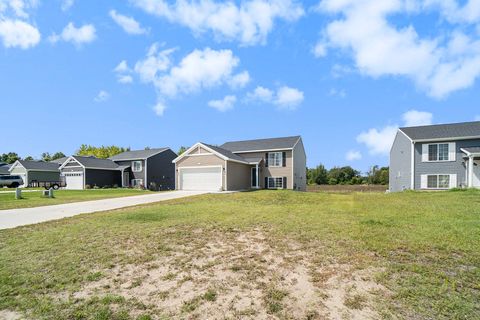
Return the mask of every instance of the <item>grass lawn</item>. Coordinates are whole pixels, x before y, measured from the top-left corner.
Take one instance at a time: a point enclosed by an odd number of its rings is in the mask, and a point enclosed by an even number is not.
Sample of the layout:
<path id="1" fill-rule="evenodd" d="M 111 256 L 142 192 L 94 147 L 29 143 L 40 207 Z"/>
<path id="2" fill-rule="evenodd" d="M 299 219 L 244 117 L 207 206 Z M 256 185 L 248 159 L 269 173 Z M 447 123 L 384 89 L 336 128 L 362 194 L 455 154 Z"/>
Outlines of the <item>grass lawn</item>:
<path id="1" fill-rule="evenodd" d="M 18 200 L 15 199 L 15 194 L 11 192 L 0 192 L 0 210 L 7 209 L 22 208 L 43 206 L 74 202 L 93 200 L 137 195 L 151 192 L 149 191 L 134 189 L 102 189 L 80 190 L 60 190 L 54 191 L 54 198 L 47 198 L 42 196 L 42 191 L 46 189 L 25 189 L 28 190 L 35 190 L 37 191 L 22 192 L 22 199 Z M 10 191 L 14 191 L 14 189 L 10 189 Z"/>
<path id="2" fill-rule="evenodd" d="M 133 208 L 73 217 L 64 220 L 0 231 L 0 311 L 0 318 L 22 314 L 34 319 L 274 319 L 480 319 L 480 191 L 384 194 L 380 193 L 302 193 L 286 191 L 258 191 L 246 193 L 204 195 Z"/>

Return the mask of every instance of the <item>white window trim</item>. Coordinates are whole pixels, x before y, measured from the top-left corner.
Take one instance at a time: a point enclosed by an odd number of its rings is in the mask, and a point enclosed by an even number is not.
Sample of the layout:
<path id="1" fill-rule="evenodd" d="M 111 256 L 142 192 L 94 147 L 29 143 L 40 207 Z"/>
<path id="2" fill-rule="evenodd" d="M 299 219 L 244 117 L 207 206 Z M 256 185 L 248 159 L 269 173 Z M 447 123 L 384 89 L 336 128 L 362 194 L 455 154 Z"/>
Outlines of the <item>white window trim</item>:
<path id="1" fill-rule="evenodd" d="M 269 152 L 268 155 L 268 160 L 267 158 L 268 163 L 268 167 L 273 167 L 271 168 L 278 167 L 282 167 L 283 165 L 283 152 Z M 270 163 L 270 155 L 273 154 L 279 154 L 279 160 L 280 158 L 279 165 L 275 165 Z"/>
<path id="2" fill-rule="evenodd" d="M 143 166 L 142 161 L 138 160 L 134 161 L 132 161 L 132 172 L 142 172 L 143 168 Z M 140 169 L 136 169 L 135 167 L 135 163 L 140 163 Z"/>
<path id="3" fill-rule="evenodd" d="M 283 177 L 267 177 L 267 189 L 283 189 L 284 187 L 283 182 L 284 184 L 284 180 Z M 270 185 L 269 180 L 271 179 L 280 179 L 281 181 L 281 187 L 275 187 L 271 188 Z"/>
<path id="4" fill-rule="evenodd" d="M 432 143 L 424 144 L 426 147 L 426 155 L 424 159 L 422 155 L 422 162 L 438 163 L 445 162 L 450 162 L 455 161 L 455 155 L 452 160 L 451 154 L 452 152 L 451 147 L 455 148 L 455 143 L 443 142 L 440 142 L 436 143 Z M 446 160 L 438 160 L 440 150 L 439 145 L 443 144 L 442 145 L 446 144 L 448 147 L 448 159 Z M 429 149 L 431 145 L 436 145 L 437 147 L 437 160 L 430 160 L 429 157 Z M 421 151 L 424 152 L 424 150 Z"/>
<path id="5" fill-rule="evenodd" d="M 429 190 L 448 190 L 452 188 L 454 188 L 457 186 L 452 186 L 452 181 L 455 181 L 455 185 L 457 183 L 456 179 L 458 178 L 452 176 L 457 176 L 454 174 L 445 174 L 439 173 L 441 174 L 425 174 L 426 178 L 426 184 L 424 188 L 424 189 Z M 448 176 L 449 178 L 448 182 L 448 187 L 439 187 L 438 185 L 440 176 Z M 428 187 L 428 177 L 430 176 L 436 176 L 437 178 L 437 187 Z"/>

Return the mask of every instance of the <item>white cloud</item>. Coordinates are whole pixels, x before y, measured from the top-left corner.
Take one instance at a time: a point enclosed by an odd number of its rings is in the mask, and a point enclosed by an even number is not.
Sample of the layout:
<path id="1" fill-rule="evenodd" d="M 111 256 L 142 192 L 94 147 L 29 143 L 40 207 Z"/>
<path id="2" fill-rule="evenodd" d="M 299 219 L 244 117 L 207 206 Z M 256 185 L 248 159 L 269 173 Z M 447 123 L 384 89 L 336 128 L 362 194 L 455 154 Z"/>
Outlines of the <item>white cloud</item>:
<path id="1" fill-rule="evenodd" d="M 213 108 L 217 109 L 218 111 L 223 112 L 233 109 L 234 105 L 237 100 L 236 96 L 232 95 L 228 95 L 223 98 L 224 99 L 218 100 L 212 100 L 208 102 L 208 105 Z"/>
<path id="2" fill-rule="evenodd" d="M 296 88 L 292 88 L 285 86 L 281 86 L 277 91 L 277 96 L 275 100 L 275 104 L 282 108 L 293 110 L 297 108 L 304 100 L 304 93 Z"/>
<path id="3" fill-rule="evenodd" d="M 369 150 L 370 154 L 375 155 L 387 155 L 389 152 L 399 126 L 393 125 L 391 126 L 387 126 L 379 130 L 375 128 L 369 129 L 368 131 L 364 132 L 357 136 L 357 142 L 361 143 L 366 145 Z"/>
<path id="4" fill-rule="evenodd" d="M 265 43 L 268 35 L 272 30 L 276 20 L 294 21 L 300 18 L 304 13 L 302 6 L 295 1 L 289 0 L 255 0 L 243 1 L 238 5 L 232 1 L 225 2 L 223 1 L 205 0 L 191 1 L 180 0 L 172 4 L 162 0 L 132 0 L 133 3 L 147 12 L 166 19 L 171 22 L 185 26 L 191 29 L 194 33 L 199 34 L 208 31 L 212 31 L 217 40 L 237 40 L 244 45 L 251 45 L 259 43 Z"/>
<path id="5" fill-rule="evenodd" d="M 25 19 L 29 17 L 28 11 L 36 8 L 38 4 L 38 0 L 0 0 L 0 14 L 6 16 L 4 17 L 13 16 Z"/>
<path id="6" fill-rule="evenodd" d="M 395 124 L 393 125 L 388 125 L 380 129 L 372 128 L 358 135 L 356 139 L 358 143 L 364 144 L 369 149 L 369 153 L 373 155 L 388 155 L 394 140 L 399 127 L 399 125 Z M 414 110 L 410 110 L 402 114 L 403 126 L 413 126 L 428 125 L 432 124 L 433 115 L 431 113 Z"/>
<path id="7" fill-rule="evenodd" d="M 74 0 L 63 0 L 61 7 L 61 10 L 64 11 L 68 11 L 74 4 Z"/>
<path id="8" fill-rule="evenodd" d="M 154 111 L 157 116 L 163 116 L 164 112 L 166 108 L 166 106 L 163 102 L 159 100 L 155 106 L 153 108 Z"/>
<path id="9" fill-rule="evenodd" d="M 41 37 L 40 33 L 37 28 L 23 21 L 19 20 L 13 20 L 7 19 L 5 20 L 0 20 L 0 38 L 2 39 L 3 45 L 7 48 L 14 47 L 18 47 L 22 49 L 27 49 L 31 47 L 36 46 L 40 41 Z"/>
<path id="10" fill-rule="evenodd" d="M 129 67 L 126 60 L 122 60 L 113 70 L 116 74 L 118 83 L 127 84 L 133 83 L 133 78 L 130 74 L 133 72 Z"/>
<path id="11" fill-rule="evenodd" d="M 156 88 L 157 94 L 158 102 L 154 109 L 158 115 L 162 115 L 166 108 L 166 103 L 168 99 L 173 99 L 183 95 L 195 93 L 204 90 L 225 85 L 235 88 L 242 87 L 246 85 L 250 79 L 249 73 L 245 71 L 235 74 L 235 70 L 238 66 L 240 62 L 238 58 L 234 56 L 231 50 L 214 50 L 207 48 L 202 50 L 196 49 L 191 52 L 182 58 L 178 64 L 173 63 L 171 56 L 176 49 L 170 49 L 160 50 L 159 44 L 153 44 L 149 49 L 145 58 L 139 61 L 135 64 L 134 71 L 144 83 L 151 83 Z M 121 63 L 115 68 L 123 71 L 128 68 L 126 64 Z M 232 102 L 232 98 L 228 98 L 224 107 L 228 107 L 228 102 Z M 221 107 L 219 103 L 214 103 L 214 105 Z"/>
<path id="12" fill-rule="evenodd" d="M 94 99 L 95 102 L 102 102 L 106 101 L 110 98 L 110 94 L 107 92 L 103 90 L 101 90 Z"/>
<path id="13" fill-rule="evenodd" d="M 388 19 L 391 15 L 421 14 L 425 12 L 422 2 L 394 0 L 344 0 L 340 1 L 332 0 L 322 0 L 319 6 L 319 11 L 332 17 L 327 26 L 323 31 L 330 48 L 336 47 L 352 54 L 357 69 L 362 73 L 373 77 L 388 76 L 403 76 L 411 79 L 415 84 L 429 95 L 436 98 L 442 98 L 458 90 L 470 87 L 480 75 L 480 40 L 476 37 L 472 37 L 460 31 L 456 31 L 446 36 L 442 34 L 435 38 L 422 38 L 416 31 L 415 26 L 398 27 L 392 24 Z M 478 6 L 478 0 L 471 0 L 468 5 L 464 7 L 473 12 Z M 462 21 L 467 22 L 477 21 L 476 14 Z M 451 0 L 447 0 L 449 4 L 457 2 Z M 429 0 L 434 4 L 441 1 Z"/>
<path id="14" fill-rule="evenodd" d="M 133 77 L 129 75 L 118 75 L 117 78 L 118 82 L 124 84 L 128 84 L 133 83 Z"/>
<path id="15" fill-rule="evenodd" d="M 63 30 L 61 35 L 53 34 L 49 37 L 49 42 L 55 43 L 61 40 L 75 44 L 77 47 L 85 43 L 90 43 L 96 39 L 96 30 L 93 24 L 87 24 L 82 26 L 78 28 L 74 26 L 74 25 L 71 21 Z"/>
<path id="16" fill-rule="evenodd" d="M 318 42 L 315 46 L 313 50 L 313 52 L 314 56 L 318 58 L 325 57 L 327 54 L 327 45 L 323 42 Z"/>
<path id="17" fill-rule="evenodd" d="M 346 156 L 346 160 L 349 161 L 354 161 L 362 159 L 362 156 L 360 152 L 359 151 L 351 150 L 347 152 Z"/>
<path id="18" fill-rule="evenodd" d="M 124 72 L 129 72 L 130 70 L 130 68 L 129 68 L 126 60 L 122 60 L 114 69 L 114 71 L 119 73 Z"/>
<path id="19" fill-rule="evenodd" d="M 432 120 L 433 116 L 432 113 L 419 111 L 415 110 L 411 110 L 403 114 L 402 118 L 404 121 L 404 126 L 410 127 L 411 126 L 417 126 L 428 125 L 432 124 Z"/>
<path id="20" fill-rule="evenodd" d="M 285 86 L 278 88 L 276 92 L 270 89 L 259 86 L 257 86 L 254 91 L 247 94 L 247 99 L 253 101 L 258 101 L 273 104 L 282 109 L 294 110 L 303 102 L 304 98 L 304 93 L 298 89 Z"/>
<path id="21" fill-rule="evenodd" d="M 147 29 L 142 28 L 140 25 L 134 18 L 119 14 L 114 10 L 111 10 L 109 13 L 110 17 L 126 32 L 133 35 L 138 35 L 147 33 Z"/>
<path id="22" fill-rule="evenodd" d="M 328 94 L 333 97 L 345 98 L 346 96 L 347 95 L 345 90 L 343 89 L 339 89 L 331 88 Z"/>

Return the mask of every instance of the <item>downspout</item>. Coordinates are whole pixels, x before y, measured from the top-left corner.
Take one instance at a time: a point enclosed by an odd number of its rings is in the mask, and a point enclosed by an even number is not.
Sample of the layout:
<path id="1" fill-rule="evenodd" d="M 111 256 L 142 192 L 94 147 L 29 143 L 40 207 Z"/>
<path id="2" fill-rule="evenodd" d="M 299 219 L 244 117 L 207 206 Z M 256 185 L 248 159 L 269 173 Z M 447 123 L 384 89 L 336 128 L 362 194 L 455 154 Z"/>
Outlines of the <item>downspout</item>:
<path id="1" fill-rule="evenodd" d="M 411 190 L 415 190 L 415 141 L 412 141 L 411 154 Z"/>
<path id="2" fill-rule="evenodd" d="M 147 176 L 148 178 L 147 171 L 147 166 L 148 168 L 147 163 L 148 159 L 146 157 L 145 162 L 145 181 L 144 179 L 145 183 L 145 186 L 148 190 L 148 181 Z"/>

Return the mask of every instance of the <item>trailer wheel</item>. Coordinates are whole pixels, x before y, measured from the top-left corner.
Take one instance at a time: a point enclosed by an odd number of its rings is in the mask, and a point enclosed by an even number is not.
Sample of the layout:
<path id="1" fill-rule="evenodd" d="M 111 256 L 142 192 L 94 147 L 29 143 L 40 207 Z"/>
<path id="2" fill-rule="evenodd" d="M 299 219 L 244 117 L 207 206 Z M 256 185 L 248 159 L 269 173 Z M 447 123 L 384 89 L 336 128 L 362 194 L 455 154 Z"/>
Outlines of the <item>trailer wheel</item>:
<path id="1" fill-rule="evenodd" d="M 53 184 L 52 187 L 54 190 L 58 190 L 59 189 L 59 185 L 57 184 Z"/>

